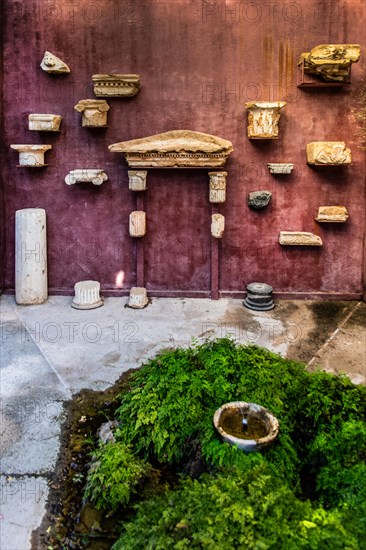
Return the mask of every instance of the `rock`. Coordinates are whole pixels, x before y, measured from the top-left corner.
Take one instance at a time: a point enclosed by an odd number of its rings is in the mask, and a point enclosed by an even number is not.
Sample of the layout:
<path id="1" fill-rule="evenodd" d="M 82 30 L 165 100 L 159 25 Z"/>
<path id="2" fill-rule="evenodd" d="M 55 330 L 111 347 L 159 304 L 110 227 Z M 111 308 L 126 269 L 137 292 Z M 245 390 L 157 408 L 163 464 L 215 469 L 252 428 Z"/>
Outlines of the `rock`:
<path id="1" fill-rule="evenodd" d="M 102 424 L 98 430 L 97 433 L 99 440 L 103 443 L 115 442 L 115 438 L 113 432 L 113 428 L 117 428 L 119 424 L 118 421 L 114 420 L 115 421 L 109 421 L 105 423 Z"/>

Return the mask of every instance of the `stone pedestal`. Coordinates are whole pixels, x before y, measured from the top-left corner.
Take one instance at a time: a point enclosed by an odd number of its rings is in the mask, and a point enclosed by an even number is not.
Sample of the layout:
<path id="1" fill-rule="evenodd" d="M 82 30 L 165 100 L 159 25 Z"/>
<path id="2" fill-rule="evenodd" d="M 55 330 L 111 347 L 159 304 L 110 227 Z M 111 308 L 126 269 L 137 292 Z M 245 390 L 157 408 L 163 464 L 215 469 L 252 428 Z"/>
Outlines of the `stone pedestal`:
<path id="1" fill-rule="evenodd" d="M 46 229 L 46 213 L 44 209 L 36 208 L 29 208 L 16 211 L 16 223 L 15 232 L 16 244 L 15 267 L 15 288 L 16 302 L 21 305 L 43 304 L 48 298 L 47 271 L 47 252 Z"/>
<path id="2" fill-rule="evenodd" d="M 94 309 L 102 306 L 103 302 L 100 296 L 100 283 L 96 281 L 89 280 L 85 281 L 81 281 L 75 284 L 74 288 L 75 292 L 75 296 L 71 306 L 76 309 L 86 310 L 90 309 Z"/>
<path id="3" fill-rule="evenodd" d="M 221 203 L 225 202 L 226 198 L 226 180 L 227 172 L 209 172 L 208 174 L 210 179 L 209 186 L 209 201 L 212 203 Z"/>
<path id="4" fill-rule="evenodd" d="M 274 304 L 272 298 L 273 288 L 269 285 L 265 283 L 254 282 L 247 285 L 247 295 L 243 302 L 244 306 L 252 310 L 259 311 L 266 311 L 270 310 L 274 308 Z"/>
<path id="5" fill-rule="evenodd" d="M 130 289 L 130 293 L 128 307 L 136 309 L 141 309 L 147 306 L 148 304 L 147 292 L 146 288 L 142 287 L 133 287 Z"/>

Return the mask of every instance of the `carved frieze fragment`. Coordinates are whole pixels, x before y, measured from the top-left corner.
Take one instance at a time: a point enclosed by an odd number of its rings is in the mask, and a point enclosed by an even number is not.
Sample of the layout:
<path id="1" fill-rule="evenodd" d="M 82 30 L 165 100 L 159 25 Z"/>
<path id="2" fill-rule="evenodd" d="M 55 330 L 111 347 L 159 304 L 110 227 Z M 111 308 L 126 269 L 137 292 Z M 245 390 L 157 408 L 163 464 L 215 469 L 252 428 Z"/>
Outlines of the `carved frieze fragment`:
<path id="1" fill-rule="evenodd" d="M 338 141 L 330 142 L 312 142 L 308 144 L 306 148 L 307 156 L 307 163 L 313 165 L 337 165 L 350 164 L 352 160 L 351 157 L 351 152 L 349 148 L 347 148 L 345 142 Z"/>
<path id="2" fill-rule="evenodd" d="M 131 97 L 137 94 L 140 88 L 140 75 L 134 74 L 96 74 L 92 76 L 94 88 L 94 92 L 97 97 Z"/>
<path id="3" fill-rule="evenodd" d="M 56 56 L 50 52 L 46 51 L 40 65 L 42 69 L 46 72 L 51 74 L 70 73 L 70 69 L 66 63 Z"/>
<path id="4" fill-rule="evenodd" d="M 275 174 L 289 174 L 292 172 L 294 165 L 293 163 L 267 163 L 270 173 Z"/>
<path id="5" fill-rule="evenodd" d="M 215 238 L 222 238 L 225 228 L 225 217 L 222 215 L 218 213 L 211 215 L 211 235 Z"/>
<path id="6" fill-rule="evenodd" d="M 215 168 L 224 166 L 228 156 L 233 150 L 232 143 L 216 136 L 188 130 L 175 130 L 134 140 L 112 144 L 108 147 L 111 152 L 123 153 L 129 166 L 136 169 L 143 168 Z"/>
<path id="7" fill-rule="evenodd" d="M 94 185 L 100 185 L 104 182 L 108 180 L 107 174 L 101 169 L 76 169 L 69 172 L 69 174 L 65 177 L 65 181 L 67 185 L 72 185 L 78 183 L 83 183 L 90 182 Z"/>
<path id="8" fill-rule="evenodd" d="M 76 309 L 86 310 L 91 309 L 99 308 L 103 305 L 103 301 L 100 296 L 100 282 L 91 280 L 87 280 L 85 281 L 81 281 L 76 283 L 74 287 L 75 292 L 75 296 L 72 302 L 71 306 Z"/>
<path id="9" fill-rule="evenodd" d="M 60 130 L 60 126 L 62 119 L 61 115 L 51 114 L 29 114 L 28 121 L 29 119 L 29 130 L 36 131 L 44 131 L 57 132 Z"/>
<path id="10" fill-rule="evenodd" d="M 128 307 L 136 309 L 141 309 L 147 306 L 148 304 L 147 292 L 146 288 L 142 287 L 133 287 L 130 289 L 130 293 Z"/>
<path id="11" fill-rule="evenodd" d="M 107 113 L 110 108 L 106 100 L 85 99 L 78 102 L 78 104 L 73 108 L 77 111 L 82 113 L 82 126 L 91 127 L 107 127 Z"/>
<path id="12" fill-rule="evenodd" d="M 289 231 L 280 231 L 279 242 L 281 245 L 292 246 L 322 246 L 322 241 L 320 237 L 314 234 L 309 232 Z"/>
<path id="13" fill-rule="evenodd" d="M 248 206 L 253 209 L 258 210 L 265 208 L 270 202 L 272 197 L 272 193 L 268 191 L 264 190 L 260 191 L 257 191 L 249 193 L 248 200 Z"/>
<path id="14" fill-rule="evenodd" d="M 320 206 L 318 210 L 318 214 L 315 220 L 321 223 L 342 223 L 346 222 L 349 216 L 347 209 L 343 206 Z"/>
<path id="15" fill-rule="evenodd" d="M 209 182 L 209 201 L 212 203 L 221 203 L 225 202 L 226 198 L 226 180 L 227 172 L 221 171 L 223 172 L 209 172 L 208 174 L 210 179 Z"/>
<path id="16" fill-rule="evenodd" d="M 302 53 L 298 64 L 304 64 L 304 72 L 313 75 L 320 77 L 322 80 L 330 82 L 349 82 L 350 68 L 352 64 L 359 61 L 360 57 L 360 46 L 356 44 L 322 44 L 314 47 L 310 52 Z"/>
<path id="17" fill-rule="evenodd" d="M 248 139 L 274 139 L 278 138 L 279 130 L 280 109 L 286 105 L 286 102 L 282 101 L 270 102 L 263 102 L 260 101 L 256 102 L 249 102 L 245 103 L 245 106 L 248 111 Z"/>
<path id="18" fill-rule="evenodd" d="M 142 171 L 130 170 L 128 171 L 129 183 L 129 189 L 133 191 L 142 191 L 146 190 L 147 171 Z"/>
<path id="19" fill-rule="evenodd" d="M 134 211 L 130 213 L 129 222 L 129 232 L 131 237 L 143 237 L 146 233 L 146 213 L 143 211 Z"/>
<path id="20" fill-rule="evenodd" d="M 46 151 L 52 149 L 52 145 L 40 145 L 18 144 L 13 144 L 9 146 L 15 150 L 19 152 L 19 166 L 23 167 L 37 167 L 48 166 L 44 162 L 44 155 Z"/>

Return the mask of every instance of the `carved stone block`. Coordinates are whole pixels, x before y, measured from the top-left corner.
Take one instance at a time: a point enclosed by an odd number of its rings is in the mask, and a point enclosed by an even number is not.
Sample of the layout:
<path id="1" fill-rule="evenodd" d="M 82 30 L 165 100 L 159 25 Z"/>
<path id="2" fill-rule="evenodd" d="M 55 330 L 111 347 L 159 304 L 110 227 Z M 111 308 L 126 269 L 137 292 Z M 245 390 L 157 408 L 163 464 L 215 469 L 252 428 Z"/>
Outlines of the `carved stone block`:
<path id="1" fill-rule="evenodd" d="M 131 237 L 143 237 L 146 233 L 146 213 L 143 211 L 134 211 L 130 213 L 129 222 L 129 232 Z"/>
<path id="2" fill-rule="evenodd" d="M 56 56 L 50 52 L 46 51 L 40 65 L 42 69 L 46 72 L 51 74 L 70 73 L 70 69 L 66 63 Z"/>
<path id="3" fill-rule="evenodd" d="M 48 295 L 47 272 L 47 248 L 46 225 L 46 213 L 44 209 L 38 208 L 28 208 L 16 211 L 15 222 L 16 222 L 15 229 L 16 251 L 15 256 L 15 285 L 16 303 L 23 305 L 40 304 L 47 301 Z"/>
<path id="4" fill-rule="evenodd" d="M 308 232 L 302 232 L 280 231 L 279 242 L 281 245 L 292 246 L 322 246 L 322 241 L 320 237 L 312 233 Z"/>
<path id="5" fill-rule="evenodd" d="M 210 179 L 209 186 L 209 201 L 212 203 L 221 203 L 225 202 L 226 198 L 226 180 L 227 172 L 209 172 L 208 174 Z"/>
<path id="6" fill-rule="evenodd" d="M 94 88 L 94 92 L 97 97 L 131 97 L 137 94 L 140 88 L 140 76 L 135 74 L 96 74 L 92 76 Z"/>
<path id="7" fill-rule="evenodd" d="M 270 202 L 272 197 L 272 193 L 268 191 L 264 190 L 260 191 L 257 191 L 249 193 L 248 200 L 248 206 L 253 209 L 258 210 L 265 208 Z"/>
<path id="8" fill-rule="evenodd" d="M 174 130 L 168 132 L 134 140 L 112 144 L 108 147 L 111 152 L 123 153 L 129 166 L 136 169 L 143 168 L 189 168 L 193 167 L 204 168 L 214 168 L 224 166 L 227 158 L 233 150 L 231 142 L 212 135 L 186 130 Z"/>
<path id="9" fill-rule="evenodd" d="M 44 162 L 44 155 L 46 151 L 52 149 L 52 145 L 40 145 L 18 144 L 13 144 L 9 146 L 15 150 L 19 152 L 19 166 L 23 167 L 37 167 L 48 166 Z"/>
<path id="10" fill-rule="evenodd" d="M 86 99 L 78 102 L 78 104 L 73 108 L 77 111 L 82 113 L 82 126 L 91 127 L 107 127 L 107 113 L 110 108 L 106 100 L 98 100 Z"/>
<path id="11" fill-rule="evenodd" d="M 310 52 L 302 53 L 300 59 L 299 64 L 304 63 L 304 72 L 313 75 L 320 77 L 322 80 L 332 82 L 347 82 L 349 78 L 351 64 L 360 60 L 360 46 L 356 44 L 323 44 L 313 48 Z"/>
<path id="12" fill-rule="evenodd" d="M 223 215 L 216 213 L 218 214 L 213 214 L 211 217 L 211 235 L 215 238 L 222 238 L 225 228 L 225 218 Z"/>
<path id="13" fill-rule="evenodd" d="M 88 280 L 86 281 L 81 281 L 76 283 L 74 287 L 75 292 L 75 296 L 71 305 L 73 308 L 85 310 L 98 308 L 102 306 L 103 302 L 100 296 L 100 283 L 97 281 Z"/>
<path id="14" fill-rule="evenodd" d="M 44 131 L 57 132 L 60 130 L 60 126 L 62 119 L 61 115 L 49 114 L 29 114 L 28 121 L 29 119 L 29 130 L 36 131 Z"/>
<path id="15" fill-rule="evenodd" d="M 108 180 L 107 174 L 101 169 L 77 169 L 69 172 L 69 174 L 65 177 L 65 181 L 67 185 L 72 185 L 78 183 L 90 182 L 94 185 L 100 185 L 104 182 Z"/>
<path id="16" fill-rule="evenodd" d="M 347 148 L 345 142 L 312 142 L 307 145 L 306 151 L 307 153 L 307 163 L 313 165 L 323 165 L 346 164 L 351 164 L 351 152 L 349 148 Z"/>
<path id="17" fill-rule="evenodd" d="M 273 102 L 262 102 L 248 102 L 244 105 L 248 111 L 248 139 L 276 139 L 279 133 L 279 129 L 278 125 L 280 117 L 280 109 L 286 105 L 286 102 L 281 101 Z"/>
<path id="18" fill-rule="evenodd" d="M 293 171 L 294 164 L 290 163 L 267 163 L 270 173 L 275 174 L 289 174 Z"/>
<path id="19" fill-rule="evenodd" d="M 146 288 L 142 287 L 133 287 L 130 289 L 130 293 L 128 307 L 136 309 L 141 309 L 147 306 L 148 304 L 147 292 Z"/>
<path id="20" fill-rule="evenodd" d="M 321 223 L 342 223 L 346 222 L 349 216 L 347 209 L 343 206 L 320 206 L 318 210 L 318 214 L 315 220 Z"/>
<path id="21" fill-rule="evenodd" d="M 129 183 L 129 189 L 133 191 L 142 191 L 146 190 L 147 171 L 140 171 L 130 170 L 128 171 Z"/>

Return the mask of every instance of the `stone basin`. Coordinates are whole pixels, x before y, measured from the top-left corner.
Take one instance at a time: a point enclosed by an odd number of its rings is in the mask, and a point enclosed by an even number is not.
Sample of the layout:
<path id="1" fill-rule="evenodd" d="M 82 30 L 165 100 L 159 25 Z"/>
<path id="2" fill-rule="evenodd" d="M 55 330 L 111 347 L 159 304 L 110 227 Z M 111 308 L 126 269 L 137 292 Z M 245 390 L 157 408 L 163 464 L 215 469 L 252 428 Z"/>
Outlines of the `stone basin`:
<path id="1" fill-rule="evenodd" d="M 216 429 L 219 433 L 224 441 L 241 449 L 246 452 L 250 452 L 259 450 L 271 444 L 277 436 L 279 431 L 279 421 L 267 409 L 257 404 L 248 402 L 231 402 L 223 405 L 215 412 L 213 421 Z M 243 419 L 247 420 L 247 429 L 243 429 Z"/>

